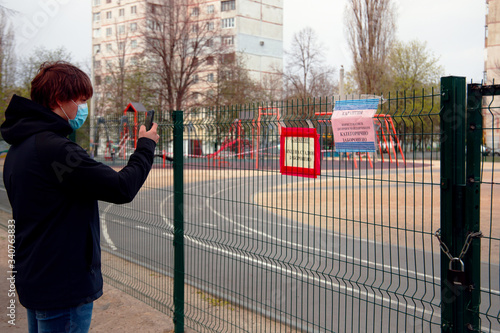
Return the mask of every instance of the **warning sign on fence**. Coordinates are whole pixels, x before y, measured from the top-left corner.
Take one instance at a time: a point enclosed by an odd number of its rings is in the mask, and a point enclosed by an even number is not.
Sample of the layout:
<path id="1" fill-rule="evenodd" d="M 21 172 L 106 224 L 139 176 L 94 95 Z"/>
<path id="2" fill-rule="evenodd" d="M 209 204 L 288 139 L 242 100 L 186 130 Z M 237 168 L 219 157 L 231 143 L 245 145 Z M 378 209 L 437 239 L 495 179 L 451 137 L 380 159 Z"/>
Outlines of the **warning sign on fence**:
<path id="1" fill-rule="evenodd" d="M 320 160 L 319 137 L 315 128 L 283 128 L 281 135 L 280 168 L 282 174 L 306 177 L 315 178 L 320 174 Z"/>
<path id="2" fill-rule="evenodd" d="M 336 151 L 341 152 L 375 152 L 376 148 L 376 139 L 373 119 L 378 107 L 379 99 L 366 99 L 364 100 L 357 100 L 337 101 L 334 108 L 331 119 Z"/>

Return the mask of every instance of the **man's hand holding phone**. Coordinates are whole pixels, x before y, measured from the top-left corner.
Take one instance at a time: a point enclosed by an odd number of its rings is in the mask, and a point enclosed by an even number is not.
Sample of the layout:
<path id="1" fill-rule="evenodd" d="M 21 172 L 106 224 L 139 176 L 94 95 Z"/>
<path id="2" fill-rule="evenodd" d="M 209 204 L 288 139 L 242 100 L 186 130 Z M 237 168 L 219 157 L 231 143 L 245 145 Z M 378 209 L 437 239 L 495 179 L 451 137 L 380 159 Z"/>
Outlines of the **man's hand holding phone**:
<path id="1" fill-rule="evenodd" d="M 140 129 L 139 130 L 139 138 L 144 137 L 149 138 L 156 142 L 157 143 L 159 139 L 159 135 L 157 133 L 157 127 L 158 127 L 157 123 L 153 123 L 154 115 L 154 110 L 150 110 L 152 111 L 147 111 L 146 116 L 145 125 L 141 125 Z"/>

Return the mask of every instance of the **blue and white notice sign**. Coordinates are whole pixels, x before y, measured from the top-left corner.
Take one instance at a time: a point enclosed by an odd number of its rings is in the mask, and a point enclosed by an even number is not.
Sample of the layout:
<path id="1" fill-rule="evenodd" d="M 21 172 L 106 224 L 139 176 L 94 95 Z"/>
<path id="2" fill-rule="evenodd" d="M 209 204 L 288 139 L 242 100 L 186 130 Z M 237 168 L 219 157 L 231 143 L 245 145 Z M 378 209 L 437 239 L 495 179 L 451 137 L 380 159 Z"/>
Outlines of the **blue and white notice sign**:
<path id="1" fill-rule="evenodd" d="M 379 99 L 366 99 L 362 100 L 354 100 L 336 101 L 331 119 L 335 144 L 335 150 L 339 152 L 376 152 L 376 137 L 373 119 L 378 107 Z"/>

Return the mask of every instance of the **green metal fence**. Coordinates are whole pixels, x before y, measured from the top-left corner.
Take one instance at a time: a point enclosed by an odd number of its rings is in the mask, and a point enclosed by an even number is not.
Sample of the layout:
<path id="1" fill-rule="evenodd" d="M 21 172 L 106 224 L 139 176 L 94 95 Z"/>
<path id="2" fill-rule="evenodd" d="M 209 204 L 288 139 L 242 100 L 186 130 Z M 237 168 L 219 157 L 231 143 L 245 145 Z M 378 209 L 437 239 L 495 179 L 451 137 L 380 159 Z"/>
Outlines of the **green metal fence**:
<path id="1" fill-rule="evenodd" d="M 464 255 L 464 263 L 470 267 L 469 280 L 473 288 L 466 297 L 469 302 L 463 306 L 464 317 L 470 321 L 462 323 L 469 329 L 470 322 L 473 330 L 499 331 L 500 291 L 499 271 L 500 251 L 500 211 L 498 207 L 500 190 L 500 116 L 499 107 L 500 85 L 486 86 L 471 83 L 467 87 L 466 158 L 466 220 L 467 229 L 464 229 L 460 237 L 469 237 L 471 249 Z M 474 232 L 481 232 L 481 238 L 471 238 Z"/>
<path id="2" fill-rule="evenodd" d="M 102 231 L 103 270 L 109 282 L 173 317 L 177 331 L 224 332 L 358 332 L 499 331 L 499 245 L 498 208 L 499 156 L 482 156 L 481 145 L 486 130 L 499 140 L 498 113 L 492 102 L 483 108 L 482 97 L 491 93 L 481 86 L 470 86 L 467 94 L 465 80 L 458 78 L 443 78 L 441 91 L 397 93 L 382 97 L 375 121 L 378 135 L 376 153 L 341 154 L 335 150 L 330 115 L 336 101 L 331 99 L 261 104 L 160 114 L 162 140 L 157 148 L 155 165 L 144 187 L 132 203 L 122 206 L 100 203 Z M 317 129 L 321 151 L 321 171 L 316 179 L 280 174 L 280 132 L 289 127 Z M 96 157 L 119 169 L 133 149 L 133 123 L 107 118 L 99 124 Z M 489 128 L 481 126 L 487 116 L 493 120 Z M 455 273 L 462 268 L 458 259 L 463 260 L 465 273 Z M 470 247 L 460 256 L 463 247 L 470 239 Z"/>

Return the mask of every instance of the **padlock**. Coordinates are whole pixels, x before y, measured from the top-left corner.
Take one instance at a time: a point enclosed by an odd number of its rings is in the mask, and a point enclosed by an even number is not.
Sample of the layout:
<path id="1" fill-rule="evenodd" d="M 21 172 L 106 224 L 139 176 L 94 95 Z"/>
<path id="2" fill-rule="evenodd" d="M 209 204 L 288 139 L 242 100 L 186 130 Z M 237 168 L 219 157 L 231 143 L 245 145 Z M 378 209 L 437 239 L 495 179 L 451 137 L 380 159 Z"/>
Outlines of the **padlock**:
<path id="1" fill-rule="evenodd" d="M 454 286 L 458 287 L 460 286 L 464 287 L 468 286 L 467 279 L 464 268 L 464 264 L 462 260 L 459 258 L 452 258 L 449 263 L 448 277 L 448 281 Z M 457 261 L 460 265 L 460 269 L 458 270 L 453 269 L 453 263 Z"/>

